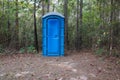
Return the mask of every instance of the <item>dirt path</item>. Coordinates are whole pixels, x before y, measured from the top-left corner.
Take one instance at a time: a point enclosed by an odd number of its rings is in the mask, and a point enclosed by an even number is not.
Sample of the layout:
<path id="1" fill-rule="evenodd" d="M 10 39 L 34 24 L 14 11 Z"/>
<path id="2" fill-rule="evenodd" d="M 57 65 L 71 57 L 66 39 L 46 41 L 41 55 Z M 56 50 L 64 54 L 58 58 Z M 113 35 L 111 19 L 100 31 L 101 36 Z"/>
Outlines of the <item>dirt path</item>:
<path id="1" fill-rule="evenodd" d="M 41 54 L 27 54 L 1 55 L 0 58 L 0 80 L 120 80 L 120 65 L 119 61 L 113 58 L 105 59 L 104 59 L 101 57 L 97 57 L 90 52 L 86 51 L 83 52 L 79 53 L 71 52 L 73 53 L 70 53 L 68 52 L 69 55 L 64 57 L 53 57 L 55 58 L 49 57 L 43 57 L 39 55 Z"/>

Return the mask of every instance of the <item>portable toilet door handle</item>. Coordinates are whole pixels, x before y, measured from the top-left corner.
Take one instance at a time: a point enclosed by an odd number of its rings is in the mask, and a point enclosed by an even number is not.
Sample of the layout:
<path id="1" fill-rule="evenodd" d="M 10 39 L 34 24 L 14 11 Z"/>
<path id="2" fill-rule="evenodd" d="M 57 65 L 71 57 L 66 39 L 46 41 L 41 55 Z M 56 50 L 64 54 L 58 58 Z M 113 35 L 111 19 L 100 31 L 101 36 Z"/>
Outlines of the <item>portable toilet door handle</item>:
<path id="1" fill-rule="evenodd" d="M 55 38 L 58 38 L 60 36 L 56 35 L 55 34 Z"/>

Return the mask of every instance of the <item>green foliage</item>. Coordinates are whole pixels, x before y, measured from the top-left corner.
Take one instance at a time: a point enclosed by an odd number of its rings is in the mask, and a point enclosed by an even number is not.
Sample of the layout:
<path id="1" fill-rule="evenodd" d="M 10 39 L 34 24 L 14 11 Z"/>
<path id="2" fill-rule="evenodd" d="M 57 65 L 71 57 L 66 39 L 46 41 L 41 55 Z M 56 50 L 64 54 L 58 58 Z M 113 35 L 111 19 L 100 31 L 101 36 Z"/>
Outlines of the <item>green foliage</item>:
<path id="1" fill-rule="evenodd" d="M 27 52 L 30 53 L 36 53 L 35 47 L 31 45 L 32 46 L 27 47 Z"/>
<path id="2" fill-rule="evenodd" d="M 25 53 L 25 49 L 23 48 L 22 48 L 18 51 L 21 53 Z"/>
<path id="3" fill-rule="evenodd" d="M 1 44 L 0 47 L 0 53 L 3 53 L 4 51 L 4 50 Z"/>
<path id="4" fill-rule="evenodd" d="M 25 48 L 22 48 L 18 51 L 21 53 L 37 53 L 37 51 L 36 51 L 34 46 L 30 45 L 32 46 L 29 46 Z"/>
<path id="5" fill-rule="evenodd" d="M 96 50 L 95 53 L 96 54 L 100 56 L 101 55 L 106 51 L 102 48 L 100 48 Z"/>

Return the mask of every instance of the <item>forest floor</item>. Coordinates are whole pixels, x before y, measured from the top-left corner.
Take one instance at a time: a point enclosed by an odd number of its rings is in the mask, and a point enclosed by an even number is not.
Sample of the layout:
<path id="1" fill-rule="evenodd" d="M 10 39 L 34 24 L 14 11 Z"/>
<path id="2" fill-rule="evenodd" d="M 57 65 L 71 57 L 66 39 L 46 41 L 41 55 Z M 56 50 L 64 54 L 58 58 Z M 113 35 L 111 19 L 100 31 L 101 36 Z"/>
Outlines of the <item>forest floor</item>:
<path id="1" fill-rule="evenodd" d="M 120 80 L 120 59 L 117 59 L 113 57 L 109 57 L 109 58 L 97 56 L 90 51 L 82 51 L 78 53 L 76 52 L 67 52 L 67 56 L 63 57 L 42 57 L 41 54 L 12 54 L 0 55 L 0 80 Z"/>

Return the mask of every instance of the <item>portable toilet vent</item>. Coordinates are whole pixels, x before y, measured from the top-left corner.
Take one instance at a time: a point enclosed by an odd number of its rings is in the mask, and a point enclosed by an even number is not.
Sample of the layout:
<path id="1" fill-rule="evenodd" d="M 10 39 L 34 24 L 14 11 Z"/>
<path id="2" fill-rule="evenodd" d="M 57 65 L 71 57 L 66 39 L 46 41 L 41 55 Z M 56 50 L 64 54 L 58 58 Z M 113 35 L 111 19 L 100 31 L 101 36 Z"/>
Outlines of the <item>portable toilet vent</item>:
<path id="1" fill-rule="evenodd" d="M 48 13 L 42 17 L 42 52 L 43 56 L 64 56 L 64 16 L 59 13 L 55 12 L 51 12 L 49 13 Z"/>

